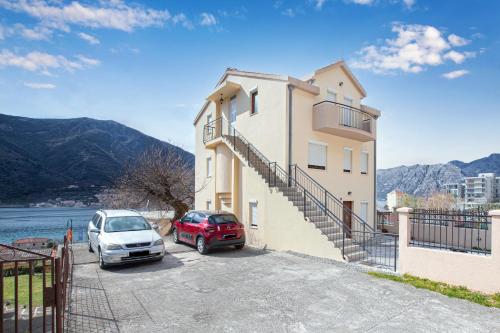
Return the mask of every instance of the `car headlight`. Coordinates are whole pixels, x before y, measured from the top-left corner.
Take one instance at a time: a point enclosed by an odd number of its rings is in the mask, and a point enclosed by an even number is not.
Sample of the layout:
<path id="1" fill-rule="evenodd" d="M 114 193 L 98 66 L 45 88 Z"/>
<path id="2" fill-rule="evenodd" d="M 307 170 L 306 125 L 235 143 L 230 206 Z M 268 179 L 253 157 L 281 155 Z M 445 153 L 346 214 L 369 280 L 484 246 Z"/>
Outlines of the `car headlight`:
<path id="1" fill-rule="evenodd" d="M 107 246 L 106 244 L 106 249 L 109 250 L 118 250 L 122 248 L 121 245 L 115 244 L 108 244 Z"/>
<path id="2" fill-rule="evenodd" d="M 163 239 L 159 239 L 157 240 L 152 244 L 155 246 L 159 245 L 163 245 L 164 243 Z"/>

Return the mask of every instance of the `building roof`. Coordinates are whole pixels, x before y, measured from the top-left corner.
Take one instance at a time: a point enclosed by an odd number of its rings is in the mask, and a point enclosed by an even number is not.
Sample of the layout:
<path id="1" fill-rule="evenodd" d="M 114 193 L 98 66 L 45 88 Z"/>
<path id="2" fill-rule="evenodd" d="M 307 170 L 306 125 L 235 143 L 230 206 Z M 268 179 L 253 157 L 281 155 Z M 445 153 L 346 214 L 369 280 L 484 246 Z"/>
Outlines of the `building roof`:
<path id="1" fill-rule="evenodd" d="M 338 67 L 342 68 L 346 74 L 351 80 L 359 91 L 363 97 L 366 97 L 367 95 L 366 91 L 351 71 L 347 65 L 344 60 L 341 60 L 321 68 L 315 71 L 313 76 L 315 76 L 322 73 Z M 308 78 L 312 80 L 313 77 Z"/>
<path id="2" fill-rule="evenodd" d="M 13 244 L 19 244 L 36 243 L 46 243 L 50 241 L 50 239 L 49 238 L 34 237 L 30 238 L 18 239 L 13 242 Z"/>

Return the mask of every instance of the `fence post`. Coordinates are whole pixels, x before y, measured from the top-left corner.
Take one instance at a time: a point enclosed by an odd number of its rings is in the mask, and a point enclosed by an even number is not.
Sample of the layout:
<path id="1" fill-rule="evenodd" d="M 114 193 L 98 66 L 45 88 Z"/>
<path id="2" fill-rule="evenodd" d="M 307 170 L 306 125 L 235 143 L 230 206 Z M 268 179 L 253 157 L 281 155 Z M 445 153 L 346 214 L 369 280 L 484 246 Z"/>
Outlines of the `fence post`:
<path id="1" fill-rule="evenodd" d="M 62 289 L 61 280 L 61 259 L 56 257 L 55 262 L 55 281 L 53 281 L 55 294 L 56 312 L 55 310 L 56 332 L 59 333 L 63 333 L 62 327 L 63 323 L 62 317 L 64 309 L 62 309 L 62 292 L 61 287 Z"/>
<path id="2" fill-rule="evenodd" d="M 405 207 L 397 209 L 399 216 L 399 262 L 400 270 L 403 274 L 405 271 L 404 267 L 405 263 L 404 257 L 411 240 L 411 230 L 410 215 L 413 209 L 408 207 Z"/>
<path id="3" fill-rule="evenodd" d="M 492 210 L 488 212 L 488 215 L 491 216 L 491 255 L 498 265 L 500 265 L 500 210 Z"/>

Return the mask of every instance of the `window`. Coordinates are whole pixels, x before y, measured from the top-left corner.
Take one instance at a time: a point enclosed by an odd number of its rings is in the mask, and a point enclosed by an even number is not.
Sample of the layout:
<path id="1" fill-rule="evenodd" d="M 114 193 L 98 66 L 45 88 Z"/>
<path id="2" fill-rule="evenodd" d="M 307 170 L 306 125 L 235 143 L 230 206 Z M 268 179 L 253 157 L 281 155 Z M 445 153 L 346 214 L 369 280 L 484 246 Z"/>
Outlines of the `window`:
<path id="1" fill-rule="evenodd" d="M 361 152 L 361 160 L 360 162 L 361 166 L 360 168 L 361 174 L 366 175 L 368 172 L 368 165 L 369 157 L 368 152 Z"/>
<path id="2" fill-rule="evenodd" d="M 209 156 L 206 160 L 206 173 L 207 177 L 211 177 L 212 175 L 212 158 L 210 157 Z"/>
<path id="3" fill-rule="evenodd" d="M 196 213 L 198 214 L 194 214 L 192 219 L 191 223 L 198 224 L 202 222 L 205 217 L 205 215 L 204 214 Z"/>
<path id="4" fill-rule="evenodd" d="M 308 161 L 308 168 L 315 169 L 326 170 L 327 154 L 327 145 L 322 143 L 309 142 Z"/>
<path id="5" fill-rule="evenodd" d="M 252 227 L 256 227 L 258 226 L 257 217 L 257 202 L 250 202 L 249 205 L 249 218 L 250 224 Z"/>
<path id="6" fill-rule="evenodd" d="M 364 221 L 366 222 L 368 218 L 368 202 L 365 201 L 360 203 L 360 218 Z"/>
<path id="7" fill-rule="evenodd" d="M 210 124 L 212 121 L 212 114 L 208 114 L 206 118 L 207 124 Z"/>
<path id="8" fill-rule="evenodd" d="M 344 97 L 344 104 L 349 106 L 353 106 L 353 99 L 346 97 Z"/>
<path id="9" fill-rule="evenodd" d="M 102 218 L 100 215 L 97 219 L 96 223 L 95 224 L 96 229 L 100 230 L 101 228 Z"/>
<path id="10" fill-rule="evenodd" d="M 337 102 L 337 94 L 333 91 L 329 89 L 327 89 L 326 100 L 329 101 L 333 102 Z"/>
<path id="11" fill-rule="evenodd" d="M 191 222 L 192 219 L 194 215 L 194 213 L 189 213 L 185 215 L 181 220 L 183 223 L 187 222 Z"/>
<path id="12" fill-rule="evenodd" d="M 251 94 L 251 109 L 250 114 L 252 115 L 258 113 L 258 91 L 253 91 Z"/>
<path id="13" fill-rule="evenodd" d="M 236 121 L 237 109 L 237 103 L 236 96 L 232 96 L 230 100 L 230 121 L 232 124 Z"/>
<path id="14" fill-rule="evenodd" d="M 208 210 L 212 210 L 212 203 L 209 199 L 206 203 L 206 209 Z"/>
<path id="15" fill-rule="evenodd" d="M 343 167 L 343 171 L 347 173 L 350 173 L 352 169 L 352 149 L 350 148 L 344 148 L 344 154 Z"/>

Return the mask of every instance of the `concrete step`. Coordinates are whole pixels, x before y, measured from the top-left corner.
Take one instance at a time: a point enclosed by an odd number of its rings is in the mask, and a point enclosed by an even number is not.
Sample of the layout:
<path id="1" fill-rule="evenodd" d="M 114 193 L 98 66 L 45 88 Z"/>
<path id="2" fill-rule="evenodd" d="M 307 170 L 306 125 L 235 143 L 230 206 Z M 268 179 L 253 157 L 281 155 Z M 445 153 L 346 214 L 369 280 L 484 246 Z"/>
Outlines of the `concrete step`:
<path id="1" fill-rule="evenodd" d="M 368 254 L 367 252 L 363 250 L 359 250 L 359 251 L 348 253 L 350 254 L 346 254 L 344 253 L 347 262 L 351 262 L 362 261 L 368 258 Z"/>

